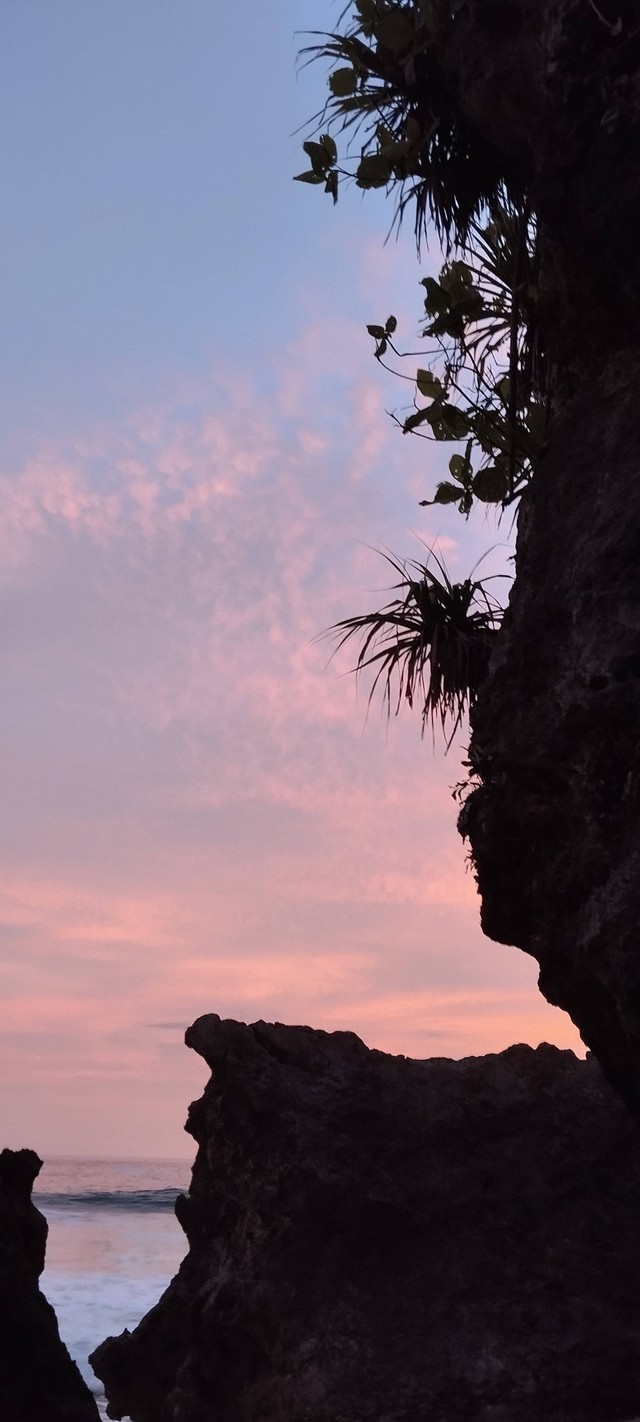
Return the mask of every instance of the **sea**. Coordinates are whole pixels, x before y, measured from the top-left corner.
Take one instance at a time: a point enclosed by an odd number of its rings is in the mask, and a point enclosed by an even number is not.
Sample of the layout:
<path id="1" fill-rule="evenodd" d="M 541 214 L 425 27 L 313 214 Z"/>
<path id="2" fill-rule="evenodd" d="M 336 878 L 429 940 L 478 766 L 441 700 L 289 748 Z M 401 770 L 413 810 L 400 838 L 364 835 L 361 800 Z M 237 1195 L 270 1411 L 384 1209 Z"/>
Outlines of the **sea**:
<path id="1" fill-rule="evenodd" d="M 49 1158 L 44 1165 L 34 1187 L 33 1202 L 45 1214 L 49 1225 L 45 1271 L 40 1286 L 56 1311 L 61 1335 L 96 1398 L 101 1418 L 107 1419 L 103 1389 L 88 1363 L 88 1354 L 106 1337 L 134 1327 L 159 1298 L 176 1271 L 188 1247 L 173 1212 L 176 1195 L 189 1187 L 190 1165 L 184 1160 L 123 1160 L 79 1158 Z"/>

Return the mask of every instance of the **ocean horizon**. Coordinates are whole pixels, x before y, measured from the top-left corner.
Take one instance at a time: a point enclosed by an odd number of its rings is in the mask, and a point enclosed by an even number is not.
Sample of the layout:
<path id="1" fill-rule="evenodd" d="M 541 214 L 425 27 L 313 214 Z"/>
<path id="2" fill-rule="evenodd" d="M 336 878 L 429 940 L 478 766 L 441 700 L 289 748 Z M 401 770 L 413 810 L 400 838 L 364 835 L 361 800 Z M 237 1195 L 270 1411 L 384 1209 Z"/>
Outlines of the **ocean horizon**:
<path id="1" fill-rule="evenodd" d="M 188 1188 L 192 1164 L 186 1159 L 128 1159 L 59 1156 L 46 1159 L 33 1191 L 34 1203 L 47 1218 L 49 1228 L 45 1269 L 40 1282 L 43 1292 L 56 1311 L 60 1334 L 96 1399 L 101 1418 L 106 1419 L 106 1403 L 102 1386 L 88 1363 L 88 1356 L 104 1338 L 134 1327 L 159 1298 L 177 1270 L 188 1246 L 174 1214 L 175 1197 Z"/>

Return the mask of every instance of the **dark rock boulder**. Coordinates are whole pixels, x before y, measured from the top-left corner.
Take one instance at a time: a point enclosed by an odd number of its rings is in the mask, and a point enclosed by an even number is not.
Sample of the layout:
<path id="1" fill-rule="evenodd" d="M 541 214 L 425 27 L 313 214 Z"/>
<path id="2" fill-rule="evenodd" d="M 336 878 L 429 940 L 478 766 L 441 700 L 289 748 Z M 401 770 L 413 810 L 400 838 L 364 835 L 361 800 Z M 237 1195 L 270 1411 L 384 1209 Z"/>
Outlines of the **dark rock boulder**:
<path id="1" fill-rule="evenodd" d="M 13 1151 L 4 1149 L 0 1154 L 0 1417 L 3 1422 L 98 1422 L 98 1410 L 90 1392 L 60 1339 L 54 1310 L 40 1291 L 38 1281 L 44 1267 L 47 1232 L 47 1222 L 31 1201 L 31 1190 L 42 1163 L 34 1151 L 27 1150 Z"/>
<path id="2" fill-rule="evenodd" d="M 190 1192 L 178 1199 L 176 1211 L 189 1241 L 189 1253 L 165 1295 L 133 1333 L 103 1342 L 91 1359 L 105 1385 L 113 1419 L 129 1413 L 135 1422 L 542 1422 L 618 1422 L 640 1413 L 640 1147 L 637 1131 L 595 1064 L 549 1046 L 518 1046 L 484 1059 L 415 1061 L 368 1050 L 355 1035 L 259 1023 L 250 1027 L 206 1015 L 188 1031 L 187 1040 L 213 1071 L 202 1098 L 191 1107 L 187 1127 L 199 1145 Z"/>

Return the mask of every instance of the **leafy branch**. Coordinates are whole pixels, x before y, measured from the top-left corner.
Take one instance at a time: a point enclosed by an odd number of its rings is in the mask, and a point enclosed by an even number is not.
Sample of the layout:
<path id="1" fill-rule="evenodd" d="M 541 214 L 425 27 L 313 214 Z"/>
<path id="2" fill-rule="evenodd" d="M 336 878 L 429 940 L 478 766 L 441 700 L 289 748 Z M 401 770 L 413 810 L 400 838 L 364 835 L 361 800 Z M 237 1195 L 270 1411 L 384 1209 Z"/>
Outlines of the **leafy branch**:
<path id="1" fill-rule="evenodd" d="M 460 446 L 449 459 L 449 475 L 422 504 L 454 505 L 467 517 L 476 500 L 503 509 L 520 499 L 545 441 L 549 403 L 548 369 L 538 330 L 539 262 L 537 226 L 522 175 L 516 163 L 470 126 L 443 74 L 439 57 L 460 20 L 459 0 L 351 0 L 342 14 L 343 32 L 323 34 L 304 53 L 330 62 L 329 96 L 316 121 L 321 137 L 303 144 L 311 165 L 297 180 L 323 186 L 335 203 L 345 180 L 362 189 L 382 189 L 397 196 L 392 228 L 398 229 L 411 205 L 418 249 L 432 221 L 447 258 L 438 275 L 424 277 L 424 354 L 414 376 L 408 377 L 389 362 L 415 358 L 397 347 L 397 318 L 368 326 L 378 362 L 414 384 L 413 407 L 401 418 L 394 416 L 404 433 Z M 481 580 L 452 584 L 445 570 L 389 559 L 401 576 L 397 598 L 380 611 L 343 621 L 329 631 L 340 646 L 354 637 L 362 639 L 354 672 L 359 677 L 366 667 L 375 673 L 370 697 L 381 688 L 387 712 L 421 698 L 423 722 L 459 725 L 486 673 L 501 614 Z M 347 137 L 347 156 L 341 161 L 331 130 Z"/>
<path id="2" fill-rule="evenodd" d="M 445 0 L 355 0 L 345 32 L 328 34 L 304 52 L 338 65 L 328 74 L 329 94 L 320 122 L 363 139 L 355 166 L 339 166 L 337 144 L 329 132 L 303 145 L 312 166 L 296 180 L 323 185 L 336 203 L 341 182 L 347 177 L 362 189 L 399 187 L 395 221 L 399 226 L 409 203 L 415 204 L 415 232 L 419 244 L 431 216 L 449 254 L 438 278 L 425 277 L 425 323 L 422 335 L 435 341 L 428 368 L 417 368 L 415 408 L 399 423 L 404 432 L 435 440 L 462 443 L 449 462 L 450 479 L 438 484 L 434 498 L 421 503 L 454 504 L 467 516 L 475 500 L 507 506 L 521 495 L 544 440 L 548 410 L 545 363 L 537 336 L 538 268 L 537 231 L 527 194 L 492 146 L 468 130 L 442 82 L 436 54 L 444 35 L 455 25 L 457 6 Z M 379 361 L 390 350 L 400 356 L 392 339 L 397 324 L 392 316 L 385 325 L 369 325 Z"/>
<path id="3" fill-rule="evenodd" d="M 519 173 L 489 141 L 479 137 L 464 119 L 442 74 L 438 55 L 444 41 L 457 22 L 455 0 L 355 0 L 342 14 L 350 17 L 343 32 L 324 33 L 302 52 L 312 59 L 326 59 L 331 65 L 328 100 L 317 120 L 319 126 L 362 138 L 355 166 L 334 166 L 337 180 L 353 180 L 360 189 L 400 187 L 395 220 L 399 226 L 409 204 L 414 206 L 416 238 L 420 243 L 430 218 L 448 247 L 465 245 L 473 222 L 507 193 L 509 202 L 520 206 L 525 197 Z"/>
<path id="4" fill-rule="evenodd" d="M 425 318 L 422 336 L 432 338 L 428 366 L 416 369 L 414 410 L 402 419 L 395 418 L 403 431 L 440 442 L 461 442 L 463 451 L 453 454 L 448 464 L 451 480 L 439 483 L 433 499 L 422 500 L 421 504 L 455 504 L 465 516 L 470 512 L 474 499 L 504 507 L 518 499 L 528 481 L 545 437 L 547 417 L 543 359 L 535 343 L 535 323 L 538 294 L 536 232 L 528 213 L 510 211 L 500 204 L 485 225 L 473 222 L 465 258 L 446 262 L 437 278 L 423 278 Z M 366 328 L 375 342 L 375 357 L 384 364 L 389 351 L 400 360 L 407 358 L 394 341 L 398 321 L 391 316 L 384 326 L 372 324 Z"/>

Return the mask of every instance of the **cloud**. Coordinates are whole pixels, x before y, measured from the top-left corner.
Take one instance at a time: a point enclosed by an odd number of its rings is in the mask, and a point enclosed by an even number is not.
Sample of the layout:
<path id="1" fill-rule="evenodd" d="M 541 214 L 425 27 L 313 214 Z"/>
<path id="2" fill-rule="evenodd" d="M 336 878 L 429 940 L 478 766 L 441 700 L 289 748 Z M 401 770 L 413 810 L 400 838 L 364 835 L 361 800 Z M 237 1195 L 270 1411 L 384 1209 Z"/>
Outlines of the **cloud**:
<path id="1" fill-rule="evenodd" d="M 390 573 L 370 548 L 383 545 L 421 557 L 408 529 L 419 524 L 415 488 L 432 476 L 430 447 L 400 438 L 384 415 L 377 376 L 353 377 L 361 334 L 347 323 L 314 319 L 281 359 L 278 379 L 269 397 L 217 360 L 208 381 L 181 384 L 116 426 L 75 431 L 64 445 L 44 447 L 17 471 L 0 472 L 0 611 L 5 661 L 5 693 L 0 711 L 0 765 L 5 803 L 0 849 L 5 1021 L 15 1035 L 4 1042 L 3 1068 L 9 1079 L 34 1078 L 32 1111 L 39 1111 L 33 1064 L 62 1082 L 82 1128 L 81 1083 L 90 1079 L 115 1142 L 124 1139 L 119 1121 L 157 1091 L 153 1130 L 194 1069 L 174 1064 L 160 1037 L 204 1010 L 301 1020 L 368 1032 L 374 1044 L 401 1051 L 433 1038 L 443 1051 L 477 1050 L 537 1031 L 547 1012 L 535 992 L 529 962 L 481 940 L 474 886 L 457 833 L 451 788 L 460 777 L 459 758 L 434 753 L 414 714 L 391 724 L 355 696 L 348 655 L 330 664 L 317 634 L 341 617 L 383 598 Z M 485 533 L 433 509 L 420 522 L 421 534 L 466 573 L 482 549 Z M 107 1085 L 127 1082 L 126 1105 Z M 477 983 L 484 973 L 492 985 L 483 997 Z M 327 376 L 327 348 L 338 353 Z"/>
<path id="2" fill-rule="evenodd" d="M 157 1022 L 144 1024 L 149 1028 L 153 1029 L 175 1031 L 180 1031 L 184 1032 L 189 1023 L 170 1021 L 168 1022 Z"/>

